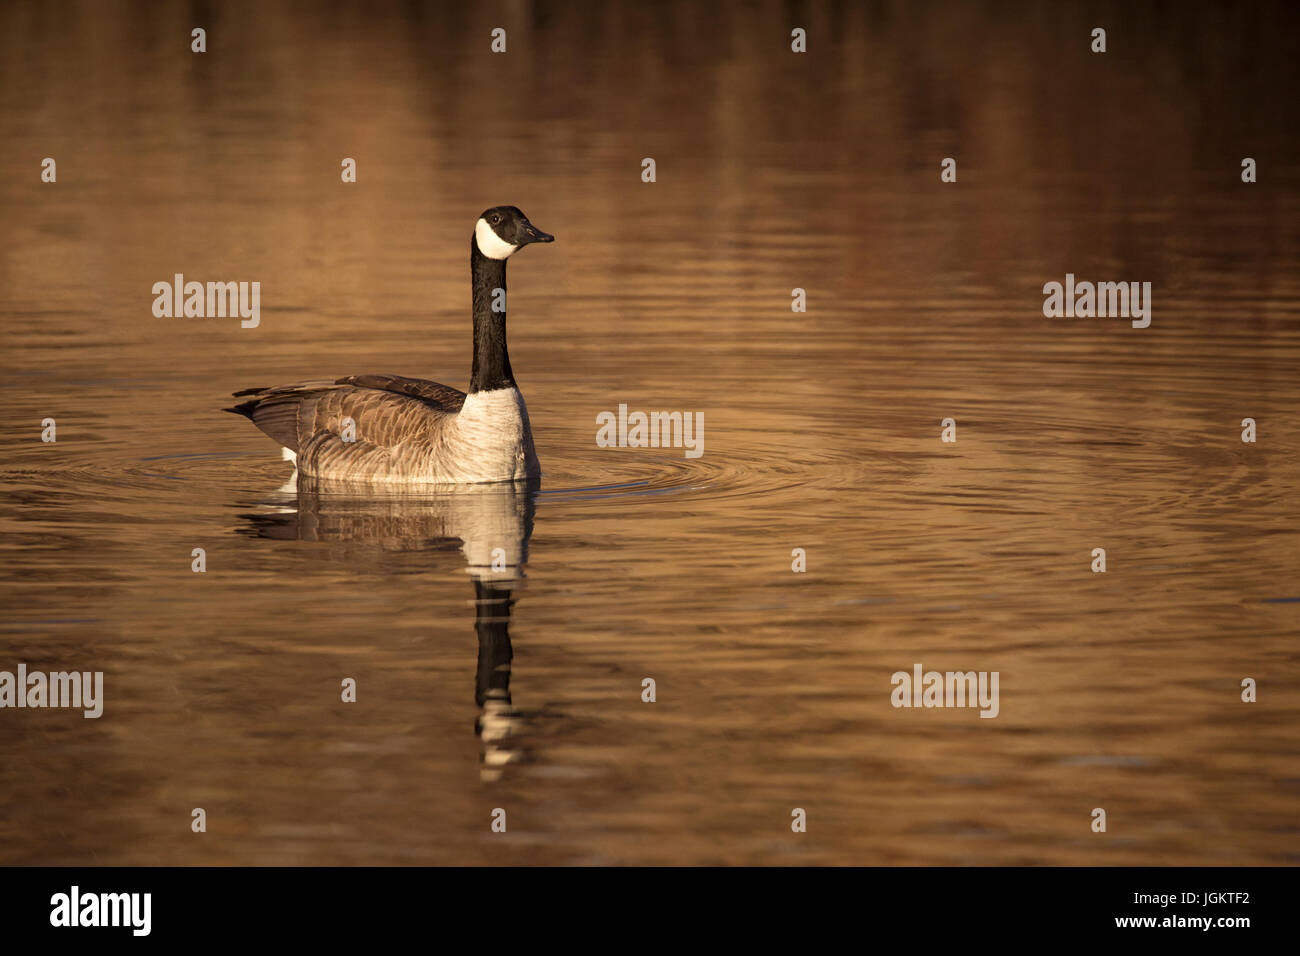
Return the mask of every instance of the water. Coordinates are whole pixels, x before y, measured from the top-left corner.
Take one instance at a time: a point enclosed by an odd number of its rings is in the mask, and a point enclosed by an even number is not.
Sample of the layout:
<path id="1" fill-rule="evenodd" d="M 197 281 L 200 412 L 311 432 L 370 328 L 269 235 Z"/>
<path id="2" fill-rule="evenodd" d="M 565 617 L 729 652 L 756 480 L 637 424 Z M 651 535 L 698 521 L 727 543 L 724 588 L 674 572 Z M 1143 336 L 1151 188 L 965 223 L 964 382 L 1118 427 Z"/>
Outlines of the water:
<path id="1" fill-rule="evenodd" d="M 4 121 L 0 318 L 4 332 L 0 669 L 103 669 L 107 702 L 99 721 L 61 710 L 0 711 L 0 860 L 9 863 L 188 864 L 534 863 L 1241 864 L 1300 860 L 1297 672 L 1300 307 L 1295 30 L 1285 7 L 1247 18 L 1215 7 L 1108 11 L 1111 53 L 1087 52 L 1095 12 L 908 4 L 778 5 L 694 5 L 308 8 L 293 4 L 6 6 L 0 16 L 0 113 Z M 533 420 L 543 484 L 404 496 L 282 492 L 292 469 L 248 422 L 218 411 L 238 388 L 363 372 L 397 372 L 465 387 L 470 367 L 466 241 L 479 210 L 514 203 L 558 241 L 511 261 L 511 358 Z M 924 668 L 1000 672 L 1000 715 L 890 707 L 891 673 Z M 1151 328 L 1112 319 L 1045 319 L 1041 286 L 1065 277 L 1153 282 Z M 197 281 L 260 280 L 261 326 L 224 319 L 154 319 L 151 286 L 180 272 Z M 618 407 L 703 412 L 706 450 L 596 448 L 596 415 Z M 790 23 L 809 28 L 810 54 L 789 53 Z M 506 25 L 508 55 L 489 53 L 490 30 Z M 206 23 L 208 53 L 190 54 L 187 36 Z M 1260 182 L 1240 183 L 1241 157 L 1258 159 Z M 939 183 L 944 156 L 958 158 L 958 183 Z M 57 158 L 58 183 L 39 183 L 43 156 Z M 357 159 L 358 183 L 339 183 L 341 158 Z M 511 569 L 493 572 L 489 544 L 507 549 Z M 1089 832 L 1093 807 L 1108 810 L 1108 833 Z M 957 444 L 939 442 L 942 418 L 957 419 Z M 1242 677 L 1258 681 L 1258 703 L 1240 702 Z M 808 811 L 808 833 L 790 833 L 792 808 Z M 1257 419 L 1258 443 L 1239 440 L 1243 417 Z M 39 441 L 43 418 L 57 419 L 57 444 Z M 790 312 L 793 288 L 807 290 L 808 313 Z M 1107 549 L 1107 573 L 1089 571 L 1094 547 Z M 488 830 L 496 807 L 508 811 L 507 834 Z M 657 159 L 657 183 L 639 180 L 645 156 Z M 190 832 L 194 807 L 207 810 L 207 833 Z M 792 549 L 806 549 L 807 573 L 791 573 Z M 342 679 L 357 681 L 357 703 L 340 701 Z"/>

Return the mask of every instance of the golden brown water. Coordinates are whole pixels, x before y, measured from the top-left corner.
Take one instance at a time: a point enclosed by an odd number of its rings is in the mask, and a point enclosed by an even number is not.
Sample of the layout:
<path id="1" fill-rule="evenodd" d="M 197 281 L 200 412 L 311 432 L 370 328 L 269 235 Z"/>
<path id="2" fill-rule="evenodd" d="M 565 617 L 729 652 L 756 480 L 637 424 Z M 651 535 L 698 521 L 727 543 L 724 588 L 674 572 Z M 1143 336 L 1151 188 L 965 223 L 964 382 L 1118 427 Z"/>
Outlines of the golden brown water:
<path id="1" fill-rule="evenodd" d="M 479 863 L 1232 864 L 1297 862 L 1300 403 L 1300 170 L 1295 153 L 1297 54 L 1283 6 L 1248 15 L 1179 5 L 1145 13 L 905 4 L 759 4 L 397 6 L 8 4 L 0 12 L 0 158 L 3 465 L 0 670 L 104 670 L 104 717 L 63 710 L 0 710 L 0 862 L 120 864 Z M 362 372 L 396 372 L 466 386 L 470 365 L 466 242 L 476 215 L 494 203 L 514 203 L 558 240 L 511 259 L 511 354 L 545 472 L 541 488 L 370 498 L 277 493 L 292 469 L 247 421 L 220 412 L 234 389 Z M 890 674 L 924 668 L 1000 672 L 1000 713 L 892 708 Z M 1152 323 L 1043 317 L 1043 283 L 1079 279 L 1152 282 Z M 153 317 L 151 285 L 179 273 L 198 281 L 260 281 L 262 321 Z M 618 407 L 703 412 L 706 450 L 596 448 L 595 415 Z M 468 572 L 463 539 L 527 550 L 526 576 Z M 1087 50 L 1098 17 L 1109 30 L 1110 53 Z M 208 29 L 208 53 L 190 53 L 190 29 Z M 1240 182 L 1243 156 L 1259 161 L 1259 183 Z M 495 26 L 508 28 L 508 53 L 489 52 Z M 789 51 L 796 25 L 808 29 L 809 53 Z M 959 181 L 941 184 L 939 163 L 955 156 Z M 342 158 L 357 159 L 358 183 L 340 183 Z M 44 156 L 57 159 L 57 183 L 39 181 Z M 1107 833 L 1090 832 L 1092 808 L 1107 809 Z M 508 833 L 489 831 L 493 808 L 507 810 Z M 794 807 L 808 811 L 807 834 L 790 832 Z M 1240 701 L 1244 677 L 1258 681 L 1258 702 Z M 207 810 L 207 833 L 190 832 L 194 807 Z M 339 700 L 345 677 L 358 681 L 357 703 Z M 945 417 L 957 420 L 957 443 L 939 441 Z M 641 182 L 642 158 L 657 160 L 657 182 Z M 808 312 L 791 312 L 793 288 L 806 289 Z"/>

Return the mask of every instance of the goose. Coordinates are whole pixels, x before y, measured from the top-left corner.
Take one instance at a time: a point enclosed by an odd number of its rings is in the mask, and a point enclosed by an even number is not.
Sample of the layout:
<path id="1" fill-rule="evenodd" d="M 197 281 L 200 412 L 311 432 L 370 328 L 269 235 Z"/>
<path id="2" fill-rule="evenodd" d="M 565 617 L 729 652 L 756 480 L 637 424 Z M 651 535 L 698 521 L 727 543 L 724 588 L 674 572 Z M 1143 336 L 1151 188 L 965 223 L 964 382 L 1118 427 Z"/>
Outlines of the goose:
<path id="1" fill-rule="evenodd" d="M 516 206 L 498 206 L 485 210 L 475 223 L 470 252 L 473 314 L 473 361 L 468 393 L 433 381 L 387 374 L 352 375 L 332 381 L 314 381 L 236 391 L 233 396 L 247 400 L 224 410 L 244 416 L 283 447 L 283 458 L 294 461 L 299 475 L 345 483 L 480 483 L 532 479 L 541 475 L 525 404 L 513 376 L 507 349 L 505 299 L 507 259 L 528 243 L 552 242 L 555 237 L 536 229 Z"/>

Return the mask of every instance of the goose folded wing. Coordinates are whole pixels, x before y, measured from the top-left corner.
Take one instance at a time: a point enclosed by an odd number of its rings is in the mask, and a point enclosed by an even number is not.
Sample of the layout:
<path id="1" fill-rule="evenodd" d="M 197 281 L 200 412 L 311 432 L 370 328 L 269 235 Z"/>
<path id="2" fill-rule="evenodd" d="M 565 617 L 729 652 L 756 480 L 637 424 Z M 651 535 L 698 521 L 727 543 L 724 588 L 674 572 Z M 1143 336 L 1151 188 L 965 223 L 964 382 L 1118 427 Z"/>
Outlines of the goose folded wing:
<path id="1" fill-rule="evenodd" d="M 248 417 L 259 429 L 291 451 L 299 454 L 308 444 L 343 435 L 350 419 L 352 443 L 386 449 L 425 438 L 445 419 L 459 411 L 465 396 L 455 389 L 434 382 L 388 375 L 359 375 L 333 381 L 307 382 L 269 388 L 248 389 L 234 394 L 238 397 L 248 396 L 248 400 L 226 410 Z"/>
<path id="2" fill-rule="evenodd" d="M 445 412 L 454 413 L 459 411 L 466 397 L 464 393 L 457 389 L 431 381 L 387 374 L 367 374 L 350 376 L 337 380 L 336 385 L 349 385 L 408 395 L 436 404 Z"/>

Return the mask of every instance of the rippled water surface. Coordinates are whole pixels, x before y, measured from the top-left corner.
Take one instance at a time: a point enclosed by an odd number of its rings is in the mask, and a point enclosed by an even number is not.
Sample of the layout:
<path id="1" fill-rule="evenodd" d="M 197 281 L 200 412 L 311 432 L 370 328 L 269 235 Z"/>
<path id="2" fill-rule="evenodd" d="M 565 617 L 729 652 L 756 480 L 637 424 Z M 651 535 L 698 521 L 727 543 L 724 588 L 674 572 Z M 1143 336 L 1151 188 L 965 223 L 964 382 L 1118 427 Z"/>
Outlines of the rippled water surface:
<path id="1" fill-rule="evenodd" d="M 1088 53 L 1094 11 L 901 4 L 760 4 L 365 6 L 274 3 L 6 5 L 0 13 L 1 328 L 0 670 L 103 670 L 105 715 L 0 709 L 0 861 L 11 863 L 851 863 L 1244 864 L 1300 861 L 1296 638 L 1300 637 L 1300 227 L 1295 30 L 1218 9 L 1108 7 L 1111 53 Z M 370 496 L 283 487 L 293 469 L 249 422 L 219 411 L 236 389 L 363 372 L 397 372 L 466 387 L 471 362 L 466 244 L 475 216 L 494 203 L 514 203 L 558 240 L 510 260 L 510 349 L 545 471 L 541 484 Z M 999 671 L 1001 711 L 893 709 L 889 675 L 913 668 Z M 1152 282 L 1152 323 L 1043 317 L 1043 283 L 1078 278 Z M 618 407 L 703 412 L 705 451 L 597 448 L 595 416 Z M 153 317 L 153 282 L 260 280 L 262 323 Z M 789 52 L 791 26 L 809 29 L 809 54 Z M 208 53 L 188 52 L 192 26 L 207 25 Z M 957 158 L 958 183 L 940 183 L 939 160 Z M 1240 182 L 1241 157 L 1258 160 L 1259 183 Z M 490 53 L 490 30 L 505 25 L 509 52 Z M 339 182 L 342 157 L 357 159 L 357 184 Z M 44 156 L 57 159 L 57 184 L 39 182 Z M 507 810 L 508 833 L 489 832 L 493 808 Z M 1107 809 L 1108 833 L 1090 832 L 1094 807 Z M 1240 701 L 1244 677 L 1258 681 L 1258 703 Z M 807 834 L 790 832 L 794 807 L 807 810 Z M 791 289 L 806 289 L 807 313 L 791 312 Z M 194 807 L 207 810 L 207 833 L 190 832 Z M 57 443 L 40 441 L 42 419 L 57 420 Z M 957 443 L 939 441 L 945 417 L 957 420 Z M 641 182 L 642 158 L 656 159 L 657 182 Z"/>

